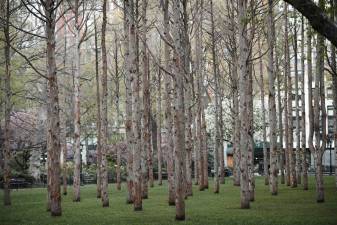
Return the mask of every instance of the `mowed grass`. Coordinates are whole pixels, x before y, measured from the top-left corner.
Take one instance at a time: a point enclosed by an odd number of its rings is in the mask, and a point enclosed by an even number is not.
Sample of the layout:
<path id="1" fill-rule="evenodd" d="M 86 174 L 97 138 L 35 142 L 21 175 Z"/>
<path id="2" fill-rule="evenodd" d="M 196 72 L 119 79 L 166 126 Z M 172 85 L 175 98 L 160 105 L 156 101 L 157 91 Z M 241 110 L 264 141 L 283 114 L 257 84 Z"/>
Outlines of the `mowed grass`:
<path id="1" fill-rule="evenodd" d="M 167 187 L 166 183 L 162 186 L 157 185 L 153 188 L 149 188 L 149 199 L 143 200 L 143 211 L 134 213 L 132 205 L 125 204 L 126 194 L 125 183 L 122 190 L 118 192 L 112 183 L 109 187 L 110 208 L 102 208 L 100 200 L 96 198 L 96 185 L 88 185 L 81 187 L 81 202 L 77 203 L 72 202 L 72 190 L 70 186 L 68 196 L 62 196 L 62 216 L 54 218 L 45 210 L 46 202 L 46 189 L 37 188 L 12 191 L 12 207 L 3 207 L 3 191 L 0 195 L 1 204 L 0 209 L 0 225 L 49 225 L 56 224 L 81 225 L 142 224 L 146 225 L 191 224 L 205 225 L 210 224 L 252 224 L 263 225 L 278 224 L 329 225 L 337 225 L 337 194 L 334 184 L 334 177 L 325 177 L 325 193 L 326 199 L 325 203 L 315 203 L 314 177 L 310 177 L 310 191 L 303 191 L 301 185 L 297 188 L 292 188 L 279 184 L 279 196 L 271 196 L 267 187 L 263 183 L 263 178 L 259 177 L 256 180 L 256 200 L 251 205 L 251 209 L 240 209 L 240 192 L 238 187 L 234 187 L 230 179 L 226 179 L 226 184 L 221 185 L 220 194 L 213 194 L 212 189 L 212 181 L 209 189 L 200 193 L 194 185 L 193 196 L 186 199 L 186 221 L 179 222 L 175 221 L 175 207 L 167 205 Z"/>

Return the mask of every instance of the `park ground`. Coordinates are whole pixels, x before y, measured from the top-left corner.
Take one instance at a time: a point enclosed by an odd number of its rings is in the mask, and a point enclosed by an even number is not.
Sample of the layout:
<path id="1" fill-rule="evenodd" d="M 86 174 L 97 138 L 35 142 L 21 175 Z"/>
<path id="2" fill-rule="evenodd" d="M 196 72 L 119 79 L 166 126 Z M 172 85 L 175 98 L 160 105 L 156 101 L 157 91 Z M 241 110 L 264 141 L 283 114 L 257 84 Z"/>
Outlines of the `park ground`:
<path id="1" fill-rule="evenodd" d="M 251 209 L 240 209 L 240 187 L 234 187 L 230 179 L 226 179 L 226 184 L 221 185 L 220 193 L 215 195 L 212 191 L 212 184 L 210 180 L 210 189 L 201 192 L 194 186 L 194 197 L 189 197 L 186 203 L 186 221 L 180 222 L 175 222 L 175 208 L 167 205 L 167 187 L 165 182 L 163 186 L 156 186 L 149 189 L 149 198 L 143 201 L 143 211 L 134 213 L 132 205 L 125 204 L 126 191 L 124 183 L 122 191 L 117 191 L 114 184 L 109 185 L 110 208 L 102 208 L 100 200 L 96 198 L 96 185 L 81 186 L 81 203 L 72 203 L 72 189 L 70 188 L 67 196 L 62 196 L 62 207 L 63 213 L 61 217 L 53 218 L 46 210 L 46 189 L 39 188 L 15 190 L 12 191 L 12 206 L 8 207 L 0 206 L 0 225 L 52 225 L 57 224 L 68 225 L 150 225 L 189 224 L 197 225 L 220 224 L 230 225 L 235 224 L 242 225 L 246 224 L 267 225 L 275 224 L 284 225 L 288 224 L 319 225 L 337 225 L 337 192 L 334 186 L 334 177 L 325 177 L 325 193 L 326 201 L 322 203 L 315 203 L 314 177 L 310 177 L 309 191 L 303 191 L 301 187 L 292 188 L 279 184 L 279 196 L 273 196 L 269 193 L 268 186 L 264 185 L 263 177 L 257 177 L 256 182 L 256 200 L 251 205 Z M 0 201 L 3 202 L 3 193 L 1 192 Z"/>

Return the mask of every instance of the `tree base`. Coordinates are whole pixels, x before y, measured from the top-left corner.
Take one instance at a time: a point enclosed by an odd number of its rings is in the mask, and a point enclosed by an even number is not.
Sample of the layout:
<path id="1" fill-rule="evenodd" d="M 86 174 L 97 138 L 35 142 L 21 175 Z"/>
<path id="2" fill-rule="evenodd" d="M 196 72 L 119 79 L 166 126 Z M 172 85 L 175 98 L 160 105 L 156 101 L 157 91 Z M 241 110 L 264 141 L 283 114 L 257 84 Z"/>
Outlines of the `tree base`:
<path id="1" fill-rule="evenodd" d="M 175 219 L 178 221 L 184 221 L 185 219 L 185 215 L 176 215 Z"/>
<path id="2" fill-rule="evenodd" d="M 175 202 L 169 202 L 171 201 L 168 202 L 169 206 L 175 206 Z"/>
<path id="3" fill-rule="evenodd" d="M 135 208 L 134 206 L 134 211 L 142 211 L 142 206 L 136 206 Z"/>
<path id="4" fill-rule="evenodd" d="M 51 212 L 51 216 L 55 217 L 63 215 L 62 214 L 62 212 L 61 211 L 57 211 L 55 212 Z"/>

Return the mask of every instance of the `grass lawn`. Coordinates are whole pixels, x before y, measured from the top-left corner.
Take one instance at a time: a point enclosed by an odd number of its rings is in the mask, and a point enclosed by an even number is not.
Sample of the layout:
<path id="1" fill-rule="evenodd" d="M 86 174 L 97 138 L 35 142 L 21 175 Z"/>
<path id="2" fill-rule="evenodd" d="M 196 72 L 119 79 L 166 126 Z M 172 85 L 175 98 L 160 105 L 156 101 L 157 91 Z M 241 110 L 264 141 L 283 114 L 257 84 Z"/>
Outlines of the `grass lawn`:
<path id="1" fill-rule="evenodd" d="M 240 195 L 239 188 L 233 186 L 231 180 L 227 180 L 227 184 L 221 185 L 220 194 L 214 194 L 211 189 L 201 192 L 194 185 L 194 196 L 189 198 L 186 202 L 186 222 L 175 222 L 175 208 L 167 205 L 167 185 L 157 186 L 149 189 L 149 199 L 143 201 L 143 212 L 134 212 L 132 206 L 125 203 L 126 190 L 124 184 L 122 191 L 116 191 L 114 184 L 109 186 L 110 208 L 102 208 L 100 200 L 96 198 L 95 185 L 89 185 L 81 187 L 81 203 L 72 203 L 72 189 L 67 196 L 62 196 L 62 207 L 63 213 L 61 217 L 53 218 L 45 211 L 46 199 L 46 190 L 40 188 L 17 190 L 12 191 L 12 207 L 3 207 L 3 191 L 0 195 L 0 225 L 38 225 L 67 224 L 71 225 L 136 224 L 152 225 L 181 224 L 198 224 L 202 225 L 213 224 L 256 224 L 261 225 L 280 224 L 326 225 L 330 224 L 337 225 L 337 193 L 334 187 L 334 177 L 325 177 L 325 193 L 326 199 L 325 203 L 315 203 L 314 177 L 310 177 L 310 191 L 303 191 L 300 186 L 294 189 L 279 184 L 279 196 L 271 196 L 267 187 L 263 183 L 263 178 L 259 177 L 256 181 L 256 200 L 251 205 L 251 209 L 245 210 L 240 209 Z"/>

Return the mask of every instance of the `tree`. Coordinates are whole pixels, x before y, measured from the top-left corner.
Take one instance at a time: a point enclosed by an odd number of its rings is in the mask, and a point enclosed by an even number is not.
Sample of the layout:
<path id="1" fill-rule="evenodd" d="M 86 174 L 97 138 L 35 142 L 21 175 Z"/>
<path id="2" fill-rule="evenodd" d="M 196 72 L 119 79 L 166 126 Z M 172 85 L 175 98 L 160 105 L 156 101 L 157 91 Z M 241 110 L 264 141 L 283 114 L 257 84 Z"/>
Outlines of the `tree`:
<path id="1" fill-rule="evenodd" d="M 277 195 L 278 190 L 277 189 L 277 147 L 276 124 L 276 115 L 275 92 L 275 78 L 274 55 L 274 50 L 275 36 L 273 11 L 273 0 L 268 0 L 268 8 L 267 31 L 267 35 L 269 51 L 268 52 L 268 64 L 267 68 L 269 81 L 268 93 L 269 99 L 268 98 L 269 112 L 270 136 L 270 141 L 271 139 L 270 146 L 270 190 L 272 195 Z"/>
<path id="2" fill-rule="evenodd" d="M 213 6 L 213 0 L 211 0 L 210 3 L 211 11 L 210 9 L 211 17 L 211 28 L 212 50 L 212 57 L 213 65 L 212 63 L 213 73 L 213 77 L 215 85 L 215 127 L 216 133 L 215 138 L 214 159 L 214 193 L 219 193 L 219 183 L 220 185 L 219 176 L 219 151 L 223 151 L 223 149 L 220 149 L 221 145 L 220 142 L 222 141 L 220 136 L 219 117 L 220 110 L 221 104 L 219 94 L 219 75 L 217 72 L 216 50 L 215 29 L 214 21 Z"/>
<path id="3" fill-rule="evenodd" d="M 102 34 L 101 42 L 102 50 L 102 78 L 101 76 L 102 82 L 102 97 L 101 102 L 102 100 L 101 123 L 101 129 L 102 134 L 101 139 L 101 151 L 102 155 L 100 168 L 101 172 L 101 192 L 102 203 L 103 207 L 109 207 L 108 188 L 108 182 L 107 159 L 107 130 L 108 123 L 107 114 L 107 100 L 108 96 L 107 85 L 107 53 L 105 40 L 106 36 L 106 31 L 107 17 L 106 13 L 107 5 L 107 0 L 103 0 L 103 11 Z"/>
<path id="4" fill-rule="evenodd" d="M 101 107 L 100 86 L 99 70 L 98 47 L 98 35 L 96 22 L 96 18 L 94 18 L 95 22 L 94 26 L 95 30 L 95 66 L 96 86 L 96 97 L 97 111 L 96 120 L 97 134 L 96 155 L 97 175 L 97 183 L 96 194 L 97 198 L 101 198 L 101 187 L 102 189 L 101 181 L 101 164 L 102 160 L 101 145 Z"/>
<path id="5" fill-rule="evenodd" d="M 60 128 L 59 107 L 57 77 L 55 55 L 55 35 L 56 13 L 57 6 L 59 5 L 59 1 L 50 0 L 46 0 L 43 5 L 44 9 L 46 24 L 45 22 L 46 41 L 47 49 L 46 47 L 47 63 L 46 67 L 47 69 L 47 91 L 48 95 L 47 102 L 47 124 L 48 130 L 47 143 L 47 147 L 49 159 L 48 168 L 48 174 L 50 177 L 50 210 L 52 216 L 61 216 L 62 212 L 61 207 L 60 172 Z"/>
<path id="6" fill-rule="evenodd" d="M 134 185 L 133 178 L 134 180 L 133 171 L 133 145 L 134 137 L 133 128 L 132 113 L 133 109 L 132 102 L 132 82 L 134 78 L 134 73 L 131 69 L 130 64 L 131 60 L 130 51 L 130 37 L 129 33 L 131 17 L 131 2 L 128 0 L 124 2 L 124 14 L 123 12 L 124 20 L 124 25 L 123 23 L 124 29 L 124 60 L 125 82 L 125 115 L 126 113 L 125 120 L 126 135 L 127 149 L 127 185 L 128 193 L 126 202 L 129 204 L 133 203 L 133 191 Z"/>
<path id="7" fill-rule="evenodd" d="M 185 153 L 185 131 L 184 133 L 185 123 L 184 114 L 185 110 L 184 101 L 184 78 L 185 74 L 184 69 L 184 65 L 185 49 L 184 42 L 181 38 L 184 34 L 184 23 L 183 25 L 184 18 L 182 18 L 183 12 L 183 5 L 181 0 L 172 0 L 172 32 L 174 48 L 173 59 L 173 67 L 172 69 L 174 74 L 174 94 L 175 98 L 174 103 L 174 135 L 175 157 L 175 191 L 176 220 L 185 220 L 185 197 L 184 168 L 186 168 Z"/>
<path id="8" fill-rule="evenodd" d="M 337 25 L 330 19 L 329 18 L 323 9 L 315 4 L 314 1 L 310 0 L 284 0 L 290 4 L 299 11 L 302 15 L 306 17 L 310 23 L 311 26 L 319 33 L 323 36 L 330 40 L 333 45 L 337 47 L 337 40 L 336 36 L 337 30 Z"/>
<path id="9" fill-rule="evenodd" d="M 173 120 L 171 108 L 172 108 L 172 84 L 170 74 L 164 74 L 164 79 L 165 85 L 164 89 L 165 109 L 165 114 L 164 125 L 167 132 L 166 138 L 167 140 L 167 144 L 166 146 L 168 154 L 167 159 L 168 186 L 169 195 L 168 198 L 168 205 L 175 205 L 175 194 L 174 171 L 174 151 L 173 128 Z M 165 40 L 169 40 L 170 34 L 170 28 L 169 5 L 169 0 L 165 0 L 163 6 L 163 18 L 164 32 Z M 165 71 L 171 72 L 171 64 L 170 66 L 171 58 L 171 53 L 169 44 L 165 41 L 164 47 L 164 51 Z"/>
<path id="10" fill-rule="evenodd" d="M 248 171 L 248 167 L 247 163 L 248 159 L 248 142 L 249 122 L 247 117 L 248 99 L 247 93 L 249 78 L 249 69 L 247 65 L 247 61 L 249 60 L 248 46 L 247 29 L 247 0 L 239 0 L 238 5 L 238 15 L 239 23 L 238 21 L 239 44 L 239 58 L 238 62 L 239 76 L 239 83 L 240 101 L 239 105 L 240 123 L 240 169 L 241 203 L 241 208 L 250 208 L 250 195 L 249 190 Z"/>
<path id="11" fill-rule="evenodd" d="M 4 205 L 7 206 L 11 205 L 10 186 L 11 173 L 10 168 L 9 162 L 11 157 L 10 132 L 10 121 L 12 104 L 11 99 L 12 94 L 11 87 L 11 61 L 10 50 L 11 40 L 9 27 L 10 17 L 10 1 L 8 0 L 1 3 L 1 13 L 5 19 L 3 27 L 3 31 L 5 38 L 4 42 L 5 46 L 5 77 L 4 81 L 5 99 L 5 113 L 4 142 L 4 150 L 3 154 L 4 160 L 3 170 L 4 170 L 3 176 L 4 186 Z"/>

